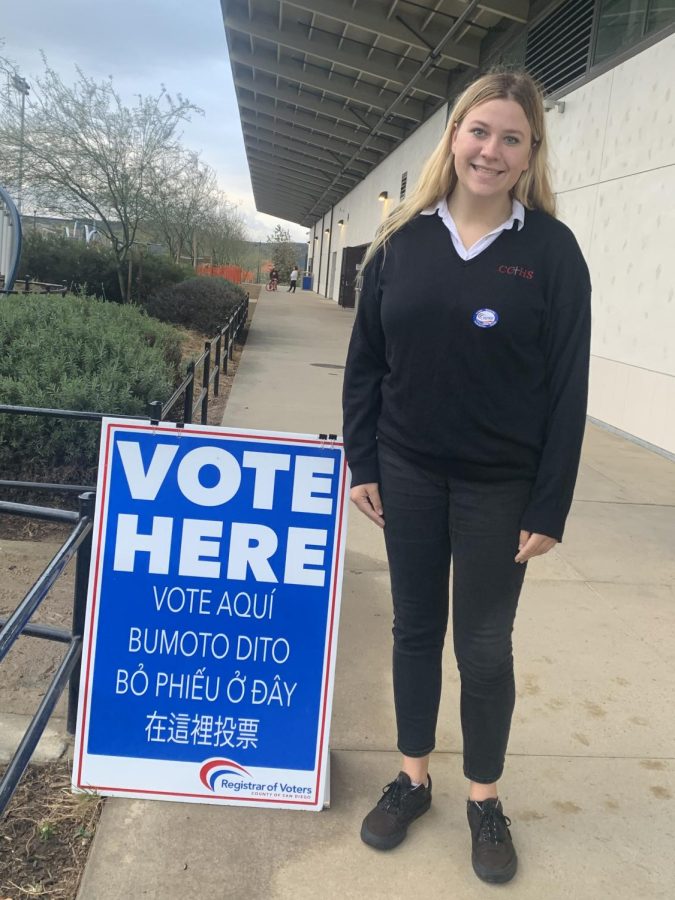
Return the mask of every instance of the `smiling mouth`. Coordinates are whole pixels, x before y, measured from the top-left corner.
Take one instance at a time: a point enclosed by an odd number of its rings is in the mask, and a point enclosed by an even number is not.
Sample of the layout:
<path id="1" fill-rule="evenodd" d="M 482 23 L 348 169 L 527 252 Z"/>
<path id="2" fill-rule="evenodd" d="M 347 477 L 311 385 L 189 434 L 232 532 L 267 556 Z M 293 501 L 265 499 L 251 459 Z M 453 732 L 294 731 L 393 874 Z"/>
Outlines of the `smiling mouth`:
<path id="1" fill-rule="evenodd" d="M 490 175 L 499 175 L 503 174 L 503 170 L 498 170 L 492 169 L 475 164 L 470 164 L 473 169 L 478 172 Z"/>

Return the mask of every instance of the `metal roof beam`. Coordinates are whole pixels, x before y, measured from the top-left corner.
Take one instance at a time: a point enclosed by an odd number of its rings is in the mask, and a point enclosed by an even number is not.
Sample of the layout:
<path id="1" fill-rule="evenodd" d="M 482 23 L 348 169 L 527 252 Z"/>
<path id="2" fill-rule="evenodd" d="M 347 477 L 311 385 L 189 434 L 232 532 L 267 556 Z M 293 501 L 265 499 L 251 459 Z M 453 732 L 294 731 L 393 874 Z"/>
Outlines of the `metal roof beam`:
<path id="1" fill-rule="evenodd" d="M 330 165 L 330 160 L 326 157 L 313 159 L 309 162 L 296 156 L 288 155 L 275 149 L 271 149 L 247 142 L 246 147 L 247 156 L 256 158 L 271 165 L 279 164 L 296 172 L 305 172 L 321 182 L 330 181 L 335 174 L 340 175 L 342 180 L 351 187 L 363 177 L 357 173 L 340 173 L 340 166 Z M 321 166 L 322 161 L 326 164 Z"/>
<path id="2" fill-rule="evenodd" d="M 305 36 L 303 26 L 286 21 L 283 29 L 279 29 L 267 16 L 264 22 L 260 16 L 251 21 L 235 11 L 224 10 L 224 21 L 227 28 L 301 52 L 316 56 L 361 72 L 404 86 L 415 74 L 422 63 L 406 62 L 396 68 L 393 53 L 391 62 L 386 62 L 343 48 L 338 49 L 333 41 L 315 32 L 311 40 Z M 447 72 L 436 71 L 417 83 L 415 89 L 443 99 L 447 96 Z"/>
<path id="3" fill-rule="evenodd" d="M 519 23 L 525 23 L 528 21 L 530 4 L 529 0 L 481 0 L 479 7 L 483 10 L 503 17 Z"/>
<path id="4" fill-rule="evenodd" d="M 301 60 L 281 61 L 277 62 L 276 54 L 265 51 L 261 48 L 254 54 L 238 49 L 231 49 L 230 54 L 231 61 L 301 84 L 383 111 L 396 99 L 398 92 L 390 89 L 380 88 L 361 81 L 355 82 L 354 78 L 313 65 L 303 67 Z M 425 105 L 419 100 L 408 98 L 400 107 L 396 114 L 418 123 L 424 119 Z"/>
<path id="5" fill-rule="evenodd" d="M 435 27 L 424 31 L 424 41 L 416 34 L 395 18 L 388 19 L 378 10 L 374 10 L 367 4 L 356 6 L 335 0 L 292 0 L 292 5 L 371 32 L 382 37 L 421 49 L 426 53 L 438 43 L 447 29 Z M 469 38 L 465 42 L 449 41 L 444 45 L 441 55 L 457 63 L 474 68 L 479 65 L 480 40 Z M 340 63 L 341 49 L 335 61 Z"/>
<path id="6" fill-rule="evenodd" d="M 307 166 L 300 162 L 289 160 L 278 155 L 271 155 L 258 150 L 247 148 L 247 156 L 250 161 L 254 161 L 267 167 L 273 172 L 276 167 L 288 174 L 299 177 L 322 187 L 332 180 L 330 174 L 322 173 L 319 169 Z M 354 185 L 354 181 L 342 175 L 340 180 L 343 184 L 346 190 L 351 190 Z"/>
<path id="7" fill-rule="evenodd" d="M 343 149 L 348 154 L 352 154 L 362 141 L 366 133 L 357 134 L 354 129 L 331 123 L 324 119 L 318 119 L 309 114 L 299 112 L 292 116 L 292 124 L 280 116 L 280 111 L 274 109 L 270 111 L 250 106 L 243 99 L 240 103 L 240 114 L 242 122 L 248 122 L 266 129 L 275 131 L 308 143 L 315 143 L 319 146 L 333 147 L 341 153 L 343 148 L 335 147 L 334 141 L 340 141 L 352 146 Z M 387 153 L 396 145 L 381 138 L 373 138 L 369 143 L 369 149 L 380 153 L 366 153 L 362 158 L 377 162 L 381 161 L 381 153 Z M 264 113 L 275 121 L 268 119 L 258 120 L 256 113 Z M 292 126 L 299 125 L 319 133 L 313 134 Z"/>
<path id="8" fill-rule="evenodd" d="M 322 171 L 327 171 L 331 166 L 338 174 L 342 169 L 344 163 L 335 152 L 333 142 L 327 142 L 326 152 L 321 152 L 316 146 L 307 146 L 281 136 L 274 132 L 264 132 L 253 128 L 242 122 L 244 139 L 246 146 L 255 146 L 266 152 L 291 151 L 289 157 L 308 165 L 315 163 L 328 164 L 320 166 Z M 361 179 L 371 170 L 371 166 L 361 162 L 354 162 L 347 173 L 355 178 Z"/>
<path id="9" fill-rule="evenodd" d="M 380 119 L 378 115 L 359 112 L 358 116 L 339 101 L 326 99 L 304 92 L 299 92 L 290 87 L 276 87 L 267 80 L 259 81 L 248 76 L 239 75 L 234 79 L 237 86 L 274 100 L 294 105 L 307 111 L 321 114 L 335 118 L 357 128 L 366 126 L 370 128 L 374 127 Z M 389 125 L 380 126 L 378 133 L 386 134 L 398 141 L 406 135 L 406 129 Z"/>

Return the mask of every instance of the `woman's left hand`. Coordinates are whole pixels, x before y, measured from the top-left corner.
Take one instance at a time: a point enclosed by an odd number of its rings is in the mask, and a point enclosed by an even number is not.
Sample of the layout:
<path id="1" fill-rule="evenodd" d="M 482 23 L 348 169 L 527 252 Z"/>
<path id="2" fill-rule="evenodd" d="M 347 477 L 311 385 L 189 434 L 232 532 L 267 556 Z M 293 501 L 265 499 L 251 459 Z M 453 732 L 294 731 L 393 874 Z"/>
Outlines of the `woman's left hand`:
<path id="1" fill-rule="evenodd" d="M 545 554 L 557 544 L 557 540 L 548 536 L 521 530 L 519 540 L 519 551 L 515 558 L 515 562 L 520 563 L 524 563 L 533 557 Z"/>

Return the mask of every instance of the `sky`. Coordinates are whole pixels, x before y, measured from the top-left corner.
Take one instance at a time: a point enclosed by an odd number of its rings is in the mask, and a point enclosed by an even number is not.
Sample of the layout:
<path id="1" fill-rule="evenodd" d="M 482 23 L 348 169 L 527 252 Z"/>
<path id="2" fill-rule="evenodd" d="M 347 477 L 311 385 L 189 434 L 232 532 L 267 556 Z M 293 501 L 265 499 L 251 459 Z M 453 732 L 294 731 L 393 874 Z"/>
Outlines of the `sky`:
<path id="1" fill-rule="evenodd" d="M 0 53 L 12 61 L 29 84 L 43 71 L 41 51 L 66 83 L 77 80 L 76 65 L 87 75 L 100 80 L 112 75 L 116 89 L 130 106 L 136 94 L 156 95 L 163 84 L 171 95 L 180 93 L 205 112 L 184 125 L 182 143 L 195 152 L 216 171 L 220 185 L 230 200 L 238 205 L 252 240 L 264 240 L 279 222 L 290 230 L 292 241 L 306 241 L 307 228 L 256 212 L 253 198 L 219 0 L 118 0 L 102 3 L 79 0 L 0 0 Z"/>

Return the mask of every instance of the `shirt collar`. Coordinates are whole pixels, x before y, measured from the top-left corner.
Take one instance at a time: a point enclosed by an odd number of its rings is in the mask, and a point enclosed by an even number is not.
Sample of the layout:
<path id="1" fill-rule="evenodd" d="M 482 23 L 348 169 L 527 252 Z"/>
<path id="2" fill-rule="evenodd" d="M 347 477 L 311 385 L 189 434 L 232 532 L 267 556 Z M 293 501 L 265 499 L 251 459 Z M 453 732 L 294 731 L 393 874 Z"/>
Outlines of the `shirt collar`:
<path id="1" fill-rule="evenodd" d="M 519 232 L 524 225 L 525 213 L 525 208 L 521 202 L 514 198 L 512 200 L 512 212 L 508 219 L 493 231 L 499 231 L 512 228 L 516 222 Z M 436 204 L 428 207 L 421 212 L 422 215 L 432 215 L 437 212 L 445 224 L 455 230 L 456 228 L 454 221 L 449 211 L 447 203 L 447 197 L 443 195 Z"/>

